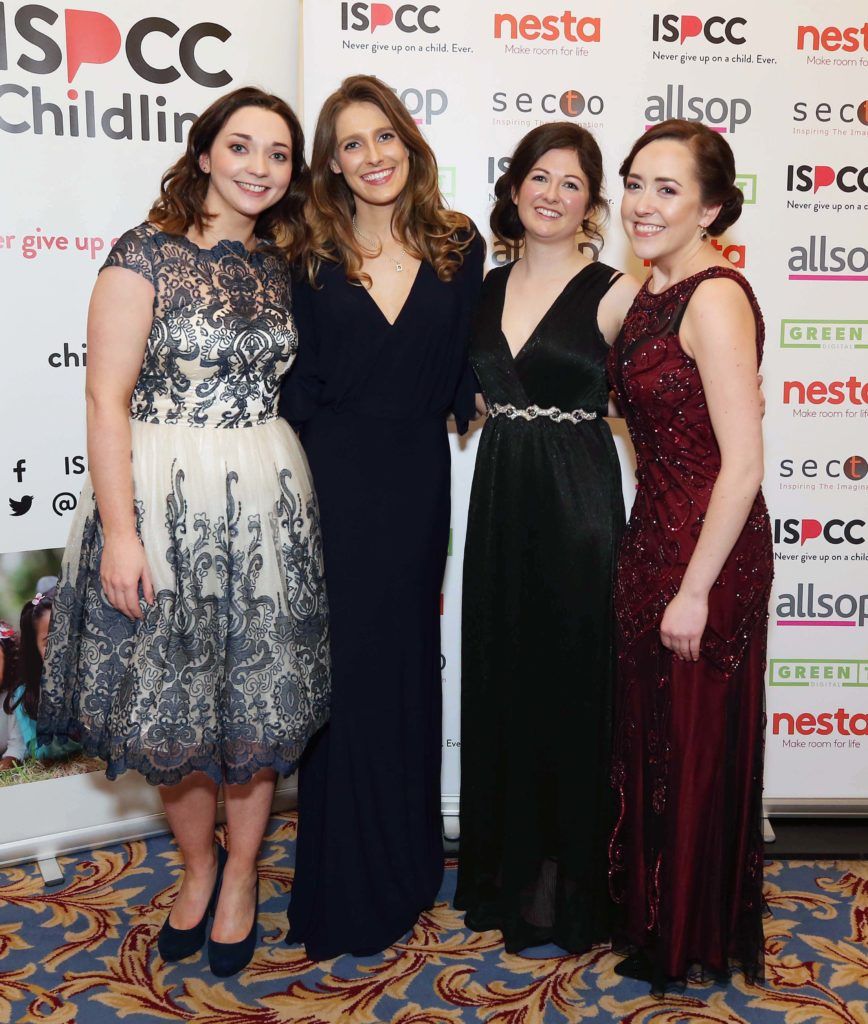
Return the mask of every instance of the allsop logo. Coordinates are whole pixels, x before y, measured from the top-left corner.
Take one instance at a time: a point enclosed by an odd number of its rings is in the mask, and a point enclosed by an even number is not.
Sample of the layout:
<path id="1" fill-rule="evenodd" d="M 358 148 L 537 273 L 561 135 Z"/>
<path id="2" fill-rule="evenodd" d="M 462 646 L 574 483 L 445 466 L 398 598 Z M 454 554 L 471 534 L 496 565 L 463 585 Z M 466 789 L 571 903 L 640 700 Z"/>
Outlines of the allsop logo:
<path id="1" fill-rule="evenodd" d="M 830 245 L 828 238 L 824 235 L 816 236 L 812 234 L 806 246 L 795 246 L 791 247 L 788 265 L 790 280 L 814 281 L 833 281 L 855 282 L 868 281 L 868 249 L 862 246 L 847 247 L 840 245 Z"/>
<path id="2" fill-rule="evenodd" d="M 780 347 L 785 348 L 818 349 L 826 348 L 831 349 L 868 349 L 868 320 L 857 320 L 785 319 L 781 321 Z"/>
<path id="3" fill-rule="evenodd" d="M 868 660 L 794 659 L 771 659 L 769 665 L 769 685 L 785 687 L 868 687 Z"/>
<path id="4" fill-rule="evenodd" d="M 748 22 L 743 17 L 727 18 L 720 16 L 713 16 L 703 20 L 695 15 L 655 14 L 652 20 L 652 39 L 656 42 L 678 42 L 681 46 L 688 40 L 694 38 L 703 38 L 708 42 L 714 44 L 729 43 L 735 45 L 743 45 L 746 41 L 743 31 Z"/>
<path id="5" fill-rule="evenodd" d="M 656 124 L 671 118 L 683 118 L 690 121 L 701 121 L 714 130 L 723 133 L 733 133 L 750 119 L 752 110 L 751 105 L 747 99 L 714 97 L 688 96 L 684 86 L 668 84 L 664 95 L 652 95 L 647 97 L 648 106 L 645 111 L 646 129 Z"/>
<path id="6" fill-rule="evenodd" d="M 864 627 L 868 618 L 868 594 L 855 595 L 847 593 L 836 595 L 829 593 L 818 593 L 814 583 L 798 584 L 795 593 L 780 593 L 776 606 L 777 626 L 827 627 Z M 820 560 L 827 560 L 822 555 Z"/>

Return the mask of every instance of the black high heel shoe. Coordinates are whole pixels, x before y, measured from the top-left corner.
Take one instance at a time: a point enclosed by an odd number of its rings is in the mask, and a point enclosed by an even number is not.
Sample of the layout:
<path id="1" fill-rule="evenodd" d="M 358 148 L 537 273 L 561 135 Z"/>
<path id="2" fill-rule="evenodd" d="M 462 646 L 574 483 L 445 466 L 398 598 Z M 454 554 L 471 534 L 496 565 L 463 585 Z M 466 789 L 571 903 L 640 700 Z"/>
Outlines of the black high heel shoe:
<path id="1" fill-rule="evenodd" d="M 157 949 L 164 962 L 173 962 L 185 959 L 199 950 L 205 944 L 208 916 L 213 916 L 221 887 L 223 872 L 227 858 L 226 850 L 217 843 L 217 871 L 214 887 L 204 914 L 198 924 L 188 929 L 177 929 L 170 924 L 168 915 L 160 930 L 157 940 Z"/>
<path id="2" fill-rule="evenodd" d="M 208 943 L 208 955 L 210 968 L 214 975 L 220 977 L 227 977 L 237 974 L 249 963 L 253 956 L 256 944 L 259 895 L 259 878 L 257 874 L 253 921 L 250 931 L 244 939 L 233 943 L 222 943 L 209 938 Z"/>

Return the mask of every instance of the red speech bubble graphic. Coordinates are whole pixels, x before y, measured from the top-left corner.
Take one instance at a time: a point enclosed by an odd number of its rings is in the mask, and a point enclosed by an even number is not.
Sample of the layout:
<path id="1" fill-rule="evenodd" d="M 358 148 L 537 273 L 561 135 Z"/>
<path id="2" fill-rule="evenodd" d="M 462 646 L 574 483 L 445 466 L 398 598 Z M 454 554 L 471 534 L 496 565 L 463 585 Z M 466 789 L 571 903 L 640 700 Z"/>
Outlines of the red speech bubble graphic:
<path id="1" fill-rule="evenodd" d="M 681 22 L 681 35 L 680 42 L 682 45 L 685 40 L 699 35 L 702 30 L 702 21 L 697 17 L 693 15 L 683 15 Z"/>
<path id="2" fill-rule="evenodd" d="M 118 54 L 121 44 L 121 35 L 115 23 L 104 14 L 92 11 L 65 10 L 65 19 L 68 74 L 68 81 L 71 83 L 80 67 L 85 63 L 92 64 L 108 63 Z"/>
<path id="3" fill-rule="evenodd" d="M 825 187 L 834 183 L 835 179 L 835 172 L 832 167 L 825 165 L 819 165 L 814 168 L 814 185 L 813 192 L 816 193 L 821 187 Z"/>
<path id="4" fill-rule="evenodd" d="M 820 536 L 822 529 L 822 524 L 818 521 L 814 519 L 802 519 L 801 530 L 800 546 L 803 546 L 807 540 L 814 539 Z"/>
<path id="5" fill-rule="evenodd" d="M 393 19 L 393 13 L 392 9 L 389 5 L 381 3 L 373 3 L 371 6 L 371 12 L 370 16 L 372 33 L 378 27 L 387 25 L 391 23 Z"/>

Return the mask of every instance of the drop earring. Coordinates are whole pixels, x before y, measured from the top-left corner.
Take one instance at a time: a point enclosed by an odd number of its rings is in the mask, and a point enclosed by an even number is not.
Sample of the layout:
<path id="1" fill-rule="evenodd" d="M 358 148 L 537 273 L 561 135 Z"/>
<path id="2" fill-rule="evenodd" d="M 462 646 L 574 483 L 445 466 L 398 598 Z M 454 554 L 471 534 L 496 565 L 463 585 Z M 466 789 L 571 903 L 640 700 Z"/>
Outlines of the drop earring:
<path id="1" fill-rule="evenodd" d="M 704 226 L 700 225 L 700 240 L 703 242 L 707 241 L 709 237 L 708 231 Z"/>

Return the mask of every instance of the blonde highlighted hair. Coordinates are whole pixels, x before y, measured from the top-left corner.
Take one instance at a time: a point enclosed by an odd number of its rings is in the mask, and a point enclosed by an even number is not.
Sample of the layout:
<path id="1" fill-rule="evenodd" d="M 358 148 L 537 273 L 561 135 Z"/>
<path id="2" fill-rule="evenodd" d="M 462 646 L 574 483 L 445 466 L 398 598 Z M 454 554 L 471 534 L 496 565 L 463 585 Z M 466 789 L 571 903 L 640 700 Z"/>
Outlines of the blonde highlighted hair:
<path id="1" fill-rule="evenodd" d="M 362 269 L 364 255 L 352 223 L 355 210 L 355 199 L 343 175 L 332 170 L 330 164 L 337 155 L 336 121 L 341 112 L 353 103 L 370 103 L 380 109 L 409 153 L 409 171 L 407 183 L 396 202 L 392 222 L 393 235 L 411 255 L 432 264 L 440 280 L 451 280 L 473 238 L 471 221 L 464 215 L 446 208 L 439 187 L 437 162 L 433 152 L 395 92 L 374 76 L 356 75 L 344 80 L 339 88 L 326 99 L 317 120 L 311 162 L 311 195 L 306 209 L 311 239 L 304 264 L 312 284 L 323 261 L 342 264 L 350 281 L 370 284 L 370 278 Z"/>

